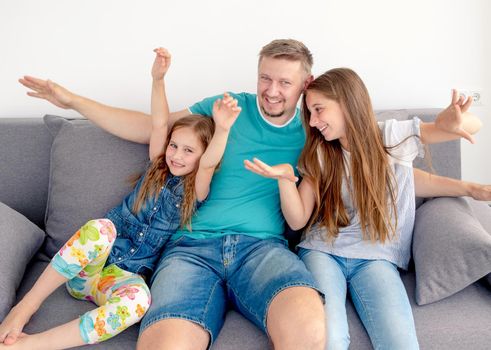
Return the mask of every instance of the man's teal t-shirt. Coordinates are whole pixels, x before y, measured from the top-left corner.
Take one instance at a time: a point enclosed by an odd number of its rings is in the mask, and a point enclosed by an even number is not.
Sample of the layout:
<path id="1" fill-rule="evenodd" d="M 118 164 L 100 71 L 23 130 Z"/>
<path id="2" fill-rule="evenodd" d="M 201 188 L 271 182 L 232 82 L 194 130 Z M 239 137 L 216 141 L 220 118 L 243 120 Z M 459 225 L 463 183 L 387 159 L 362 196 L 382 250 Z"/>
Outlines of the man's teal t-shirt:
<path id="1" fill-rule="evenodd" d="M 295 168 L 305 141 L 305 136 L 298 108 L 294 117 L 284 125 L 276 126 L 268 122 L 260 113 L 256 95 L 247 93 L 230 94 L 238 100 L 238 104 L 242 109 L 240 115 L 231 129 L 221 165 L 214 174 L 207 199 L 192 218 L 192 232 L 182 228 L 175 233 L 173 240 L 183 235 L 195 238 L 212 238 L 230 234 L 243 234 L 260 238 L 267 238 L 274 237 L 283 238 L 284 226 L 285 222 L 281 211 L 278 185 L 276 180 L 262 177 L 245 169 L 243 162 L 256 157 L 271 165 L 289 163 Z M 204 99 L 189 108 L 192 113 L 211 116 L 214 101 L 222 96 L 217 96 Z"/>

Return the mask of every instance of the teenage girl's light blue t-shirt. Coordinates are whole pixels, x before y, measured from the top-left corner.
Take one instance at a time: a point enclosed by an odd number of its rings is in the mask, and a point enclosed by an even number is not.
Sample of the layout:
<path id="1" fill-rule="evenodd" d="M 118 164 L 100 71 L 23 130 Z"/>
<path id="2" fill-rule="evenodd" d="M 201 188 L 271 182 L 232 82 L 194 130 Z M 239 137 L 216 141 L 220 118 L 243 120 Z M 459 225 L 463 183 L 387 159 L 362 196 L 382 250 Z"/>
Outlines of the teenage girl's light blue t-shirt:
<path id="1" fill-rule="evenodd" d="M 302 126 L 299 109 L 285 125 L 277 126 L 272 124 L 264 118 L 260 111 L 256 95 L 247 93 L 230 94 L 238 100 L 238 104 L 242 109 L 240 115 L 231 129 L 221 165 L 214 175 L 212 181 L 209 194 L 207 199 L 192 218 L 192 232 L 182 229 L 178 231 L 173 239 L 177 239 L 181 235 L 187 235 L 194 238 L 209 238 L 218 237 L 229 234 L 243 234 L 260 238 L 267 238 L 274 237 L 283 238 L 284 226 L 284 219 L 281 212 L 279 192 L 277 180 L 262 177 L 245 169 L 244 160 L 256 157 L 271 165 L 288 163 L 295 167 L 305 142 L 305 133 Z M 222 96 L 214 96 L 197 103 L 189 108 L 192 113 L 211 116 L 214 101 Z"/>

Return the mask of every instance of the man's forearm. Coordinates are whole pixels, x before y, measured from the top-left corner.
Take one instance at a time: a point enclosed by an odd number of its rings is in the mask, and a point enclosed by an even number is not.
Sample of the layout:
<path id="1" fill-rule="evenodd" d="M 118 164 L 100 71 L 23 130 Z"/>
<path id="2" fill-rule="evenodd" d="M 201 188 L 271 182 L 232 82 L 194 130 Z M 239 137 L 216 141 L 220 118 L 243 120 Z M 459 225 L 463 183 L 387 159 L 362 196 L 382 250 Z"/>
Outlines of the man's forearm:
<path id="1" fill-rule="evenodd" d="M 81 96 L 75 96 L 71 106 L 76 111 L 106 131 L 121 138 L 138 143 L 148 144 L 149 142 L 152 128 L 150 116 L 144 113 L 105 105 Z"/>
<path id="2" fill-rule="evenodd" d="M 171 128 L 175 122 L 182 118 L 187 116 L 191 114 L 188 109 L 184 109 L 176 112 L 171 112 L 169 118 L 169 128 Z"/>

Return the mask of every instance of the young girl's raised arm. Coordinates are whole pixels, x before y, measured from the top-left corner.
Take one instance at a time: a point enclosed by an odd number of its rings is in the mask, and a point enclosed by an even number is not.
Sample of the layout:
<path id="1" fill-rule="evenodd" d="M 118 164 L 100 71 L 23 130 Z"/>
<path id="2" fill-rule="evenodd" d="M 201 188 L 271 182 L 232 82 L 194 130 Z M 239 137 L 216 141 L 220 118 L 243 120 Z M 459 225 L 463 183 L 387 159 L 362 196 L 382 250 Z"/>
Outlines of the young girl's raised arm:
<path id="1" fill-rule="evenodd" d="M 157 54 L 156 55 L 152 68 L 152 79 L 151 110 L 152 127 L 149 146 L 149 158 L 152 161 L 164 152 L 164 148 L 168 134 L 169 109 L 165 92 L 165 88 L 164 77 L 170 65 L 171 59 L 170 53 L 165 48 L 158 48 L 153 51 Z"/>
<path id="2" fill-rule="evenodd" d="M 224 93 L 223 99 L 217 99 L 213 106 L 213 117 L 215 124 L 215 132 L 207 148 L 201 157 L 196 177 L 195 188 L 198 201 L 203 201 L 208 196 L 210 184 L 215 170 L 219 163 L 224 153 L 230 130 L 240 113 L 241 109 L 238 105 L 238 101 L 230 96 L 228 93 Z"/>
<path id="3" fill-rule="evenodd" d="M 295 183 L 299 180 L 294 173 L 293 167 L 289 164 L 280 164 L 275 166 L 271 166 L 254 157 L 253 162 L 246 160 L 244 162 L 246 169 L 265 177 L 279 180 L 278 181 L 282 212 L 289 226 L 294 230 L 298 230 L 304 227 L 311 217 L 315 203 L 315 197 L 312 185 L 308 180 L 303 179 L 297 190 Z"/>

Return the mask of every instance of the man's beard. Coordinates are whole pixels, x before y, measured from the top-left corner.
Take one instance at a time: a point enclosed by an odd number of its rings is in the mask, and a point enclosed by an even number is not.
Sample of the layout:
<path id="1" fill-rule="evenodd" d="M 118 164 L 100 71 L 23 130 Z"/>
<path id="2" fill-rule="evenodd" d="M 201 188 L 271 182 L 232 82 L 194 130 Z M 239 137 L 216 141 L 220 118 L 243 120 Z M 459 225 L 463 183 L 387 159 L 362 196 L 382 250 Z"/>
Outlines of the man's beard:
<path id="1" fill-rule="evenodd" d="M 262 111 L 266 116 L 274 118 L 281 117 L 284 115 L 285 111 L 286 110 L 282 110 L 280 113 L 272 114 L 266 111 L 264 107 L 261 106 L 261 109 Z"/>

